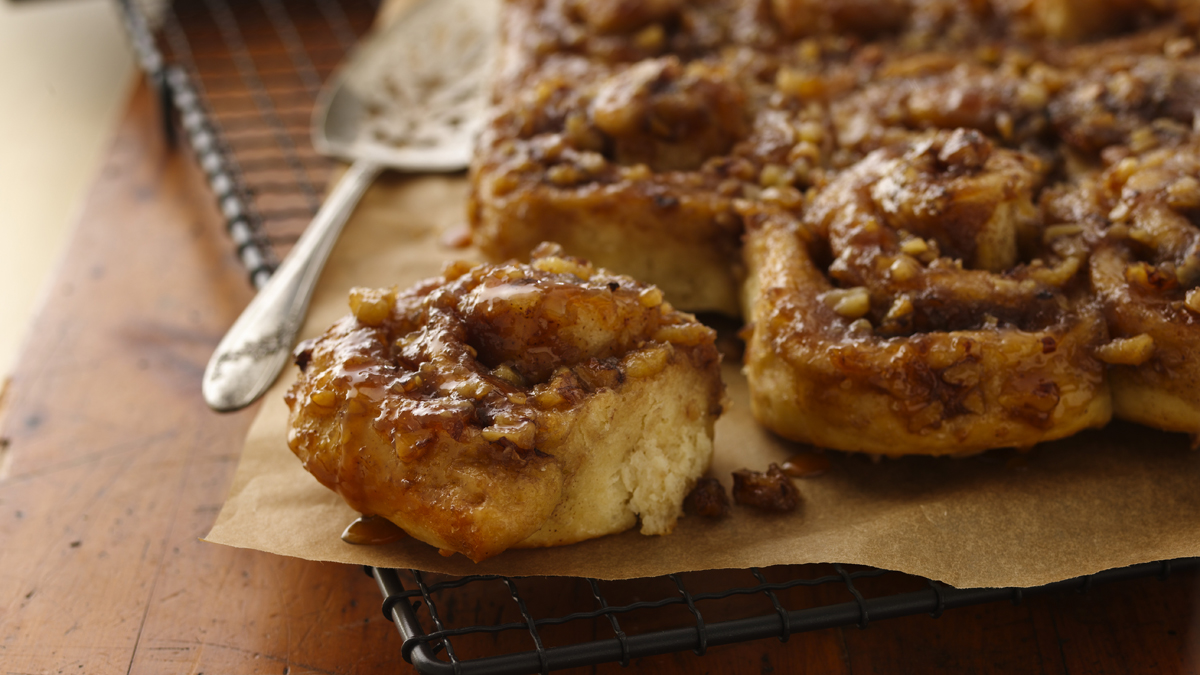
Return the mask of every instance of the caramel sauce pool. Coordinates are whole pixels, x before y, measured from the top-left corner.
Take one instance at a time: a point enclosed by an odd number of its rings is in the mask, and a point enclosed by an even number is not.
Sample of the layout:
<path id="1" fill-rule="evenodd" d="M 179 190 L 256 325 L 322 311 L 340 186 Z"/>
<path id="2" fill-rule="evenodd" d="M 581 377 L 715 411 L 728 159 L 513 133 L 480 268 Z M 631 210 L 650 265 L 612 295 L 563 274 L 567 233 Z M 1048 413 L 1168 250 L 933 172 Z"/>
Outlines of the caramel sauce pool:
<path id="1" fill-rule="evenodd" d="M 404 531 L 383 517 L 364 515 L 353 521 L 344 531 L 341 536 L 342 540 L 348 543 L 356 545 L 381 545 L 400 540 L 407 536 Z"/>

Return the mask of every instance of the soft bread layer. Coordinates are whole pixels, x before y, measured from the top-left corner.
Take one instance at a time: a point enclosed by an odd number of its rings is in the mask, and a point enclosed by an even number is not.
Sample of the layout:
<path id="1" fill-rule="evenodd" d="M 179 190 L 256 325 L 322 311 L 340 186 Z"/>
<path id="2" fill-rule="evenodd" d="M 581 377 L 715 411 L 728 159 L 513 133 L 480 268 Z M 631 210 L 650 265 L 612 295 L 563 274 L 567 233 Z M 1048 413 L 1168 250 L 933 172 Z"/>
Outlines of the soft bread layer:
<path id="1" fill-rule="evenodd" d="M 1200 438 L 1200 408 L 1192 397 L 1180 396 L 1160 386 L 1143 382 L 1136 372 L 1124 366 L 1114 366 L 1110 374 L 1113 390 L 1114 413 L 1120 418 L 1155 428 L 1192 434 L 1194 439 Z"/>
<path id="2" fill-rule="evenodd" d="M 629 381 L 619 390 L 598 394 L 577 411 L 572 430 L 557 449 L 549 450 L 568 469 L 560 503 L 539 530 L 516 546 L 524 548 L 568 544 L 629 529 L 641 520 L 641 533 L 651 535 L 670 534 L 682 512 L 682 501 L 711 462 L 714 417 L 707 412 L 707 393 L 713 384 L 679 358 L 655 377 Z"/>

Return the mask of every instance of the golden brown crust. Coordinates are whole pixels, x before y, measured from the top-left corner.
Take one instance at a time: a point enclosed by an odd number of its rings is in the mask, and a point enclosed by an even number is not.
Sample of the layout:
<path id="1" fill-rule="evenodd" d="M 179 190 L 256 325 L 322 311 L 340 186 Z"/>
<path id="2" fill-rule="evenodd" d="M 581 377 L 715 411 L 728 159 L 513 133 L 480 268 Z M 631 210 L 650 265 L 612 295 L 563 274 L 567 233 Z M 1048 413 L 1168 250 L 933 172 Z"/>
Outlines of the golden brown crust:
<path id="1" fill-rule="evenodd" d="M 688 485 L 708 466 L 713 421 L 720 411 L 721 388 L 713 332 L 663 302 L 661 291 L 542 248 L 532 265 L 479 266 L 450 265 L 443 277 L 428 280 L 407 291 L 354 289 L 350 301 L 352 312 L 319 339 L 302 344 L 296 351 L 304 372 L 286 396 L 292 413 L 289 445 L 318 480 L 343 496 L 354 509 L 388 518 L 422 541 L 481 560 L 528 540 L 534 545 L 566 543 L 630 527 L 641 513 L 645 532 L 669 532 Z M 579 477 L 595 475 L 600 450 L 587 445 L 623 406 L 643 406 L 651 396 L 676 401 L 688 412 L 682 419 L 669 419 L 692 451 L 682 466 L 674 510 L 637 500 L 635 479 L 611 495 L 610 522 L 578 524 L 562 515 L 580 498 Z M 644 434 L 622 435 L 623 446 L 602 458 L 613 472 L 644 442 Z M 529 539 L 550 525 L 554 531 Z"/>

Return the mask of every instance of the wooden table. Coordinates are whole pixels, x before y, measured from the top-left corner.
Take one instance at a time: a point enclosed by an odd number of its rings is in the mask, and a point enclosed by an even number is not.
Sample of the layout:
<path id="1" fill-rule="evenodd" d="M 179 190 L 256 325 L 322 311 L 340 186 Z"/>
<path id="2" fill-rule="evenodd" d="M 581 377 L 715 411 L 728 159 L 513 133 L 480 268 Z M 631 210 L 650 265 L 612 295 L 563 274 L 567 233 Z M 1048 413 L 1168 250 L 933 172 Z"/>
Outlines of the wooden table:
<path id="1" fill-rule="evenodd" d="M 357 567 L 303 561 L 202 543 L 227 490 L 253 410 L 221 416 L 205 408 L 198 386 L 208 355 L 251 294 L 203 180 L 186 156 L 163 147 L 153 98 L 144 86 L 135 93 L 34 324 L 0 409 L 0 673 L 407 673 L 396 629 L 381 615 L 379 590 Z M 635 660 L 634 669 L 660 673 L 965 673 L 1180 673 L 1200 670 L 1200 630 L 1195 573 L 1179 573 L 1166 582 L 1146 579 L 1067 593 L 955 610 L 936 620 L 922 616 L 876 623 L 866 630 L 842 628 L 711 649 L 702 659 L 689 652 Z M 464 596 L 462 605 L 481 624 L 493 617 L 488 603 Z M 594 669 L 615 673 L 616 663 Z"/>

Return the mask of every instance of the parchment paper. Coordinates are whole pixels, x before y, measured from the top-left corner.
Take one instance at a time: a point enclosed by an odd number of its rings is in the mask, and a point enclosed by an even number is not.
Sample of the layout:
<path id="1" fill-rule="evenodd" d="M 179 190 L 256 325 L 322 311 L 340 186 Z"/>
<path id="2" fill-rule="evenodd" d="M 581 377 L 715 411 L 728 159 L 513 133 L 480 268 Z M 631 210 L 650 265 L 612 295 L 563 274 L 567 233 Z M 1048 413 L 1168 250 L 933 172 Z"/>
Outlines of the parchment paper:
<path id="1" fill-rule="evenodd" d="M 725 521 L 686 516 L 670 536 L 646 537 L 633 531 L 566 547 L 508 552 L 477 565 L 460 555 L 444 559 L 433 548 L 412 539 L 374 548 L 342 543 L 339 533 L 358 515 L 306 473 L 286 445 L 287 410 L 281 398 L 296 374 L 293 368 L 271 389 L 250 430 L 228 499 L 207 539 L 213 542 L 315 560 L 415 569 L 452 574 L 561 575 L 619 579 L 693 570 L 818 562 L 857 563 L 924 576 L 960 587 L 1037 585 L 1141 562 L 1200 555 L 1200 453 L 1189 450 L 1186 437 L 1123 424 L 1038 447 L 1028 454 L 1001 450 L 966 459 L 911 458 L 874 462 L 862 456 L 831 453 L 833 468 L 823 476 L 796 481 L 806 502 L 795 514 L 765 514 L 737 506 Z M 466 186 L 463 177 L 404 177 L 388 174 L 377 182 L 349 223 L 318 288 L 303 337 L 316 335 L 347 311 L 346 298 L 350 286 L 403 286 L 437 273 L 446 259 L 475 257 L 474 251 L 452 249 L 441 243 L 447 232 L 463 227 Z M 729 472 L 741 468 L 765 469 L 771 461 L 782 462 L 799 448 L 760 429 L 750 416 L 745 382 L 736 363 L 726 363 L 723 373 L 734 403 L 717 426 L 713 473 L 729 486 Z"/>

